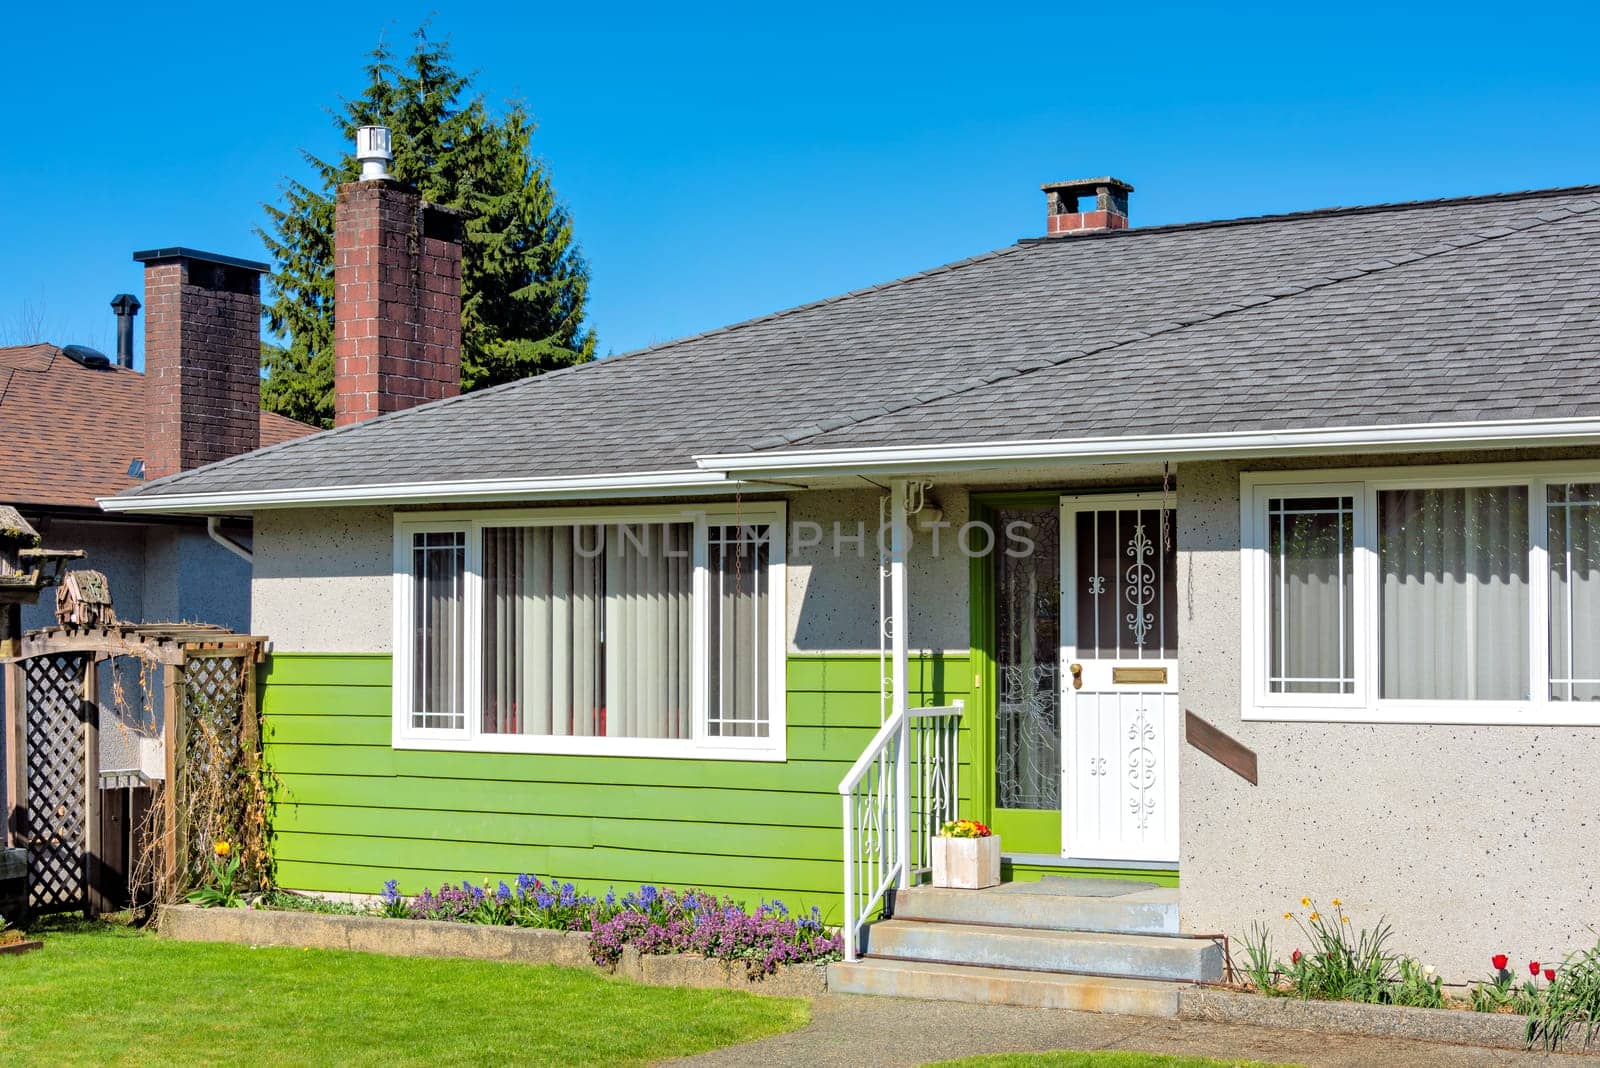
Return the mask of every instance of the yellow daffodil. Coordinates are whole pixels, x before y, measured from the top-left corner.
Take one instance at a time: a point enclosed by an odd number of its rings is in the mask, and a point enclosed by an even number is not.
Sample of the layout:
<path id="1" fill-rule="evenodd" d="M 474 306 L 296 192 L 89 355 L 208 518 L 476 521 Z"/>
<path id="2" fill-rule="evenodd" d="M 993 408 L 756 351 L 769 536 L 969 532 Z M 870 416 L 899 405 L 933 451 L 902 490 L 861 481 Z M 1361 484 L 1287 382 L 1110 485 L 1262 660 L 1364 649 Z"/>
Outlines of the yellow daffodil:
<path id="1" fill-rule="evenodd" d="M 1347 916 L 1342 918 L 1342 923 L 1346 924 L 1350 924 L 1350 920 Z"/>
<path id="2" fill-rule="evenodd" d="M 1309 919 L 1314 922 L 1320 919 L 1320 914 L 1314 910 L 1310 915 Z"/>
<path id="3" fill-rule="evenodd" d="M 1293 918 L 1291 912 L 1284 912 L 1284 919 L 1289 920 Z"/>
<path id="4" fill-rule="evenodd" d="M 1308 907 L 1311 905 L 1311 901 L 1308 896 L 1301 899 L 1301 905 L 1304 907 Z"/>
<path id="5" fill-rule="evenodd" d="M 1331 900 L 1332 905 L 1336 908 L 1341 906 L 1342 904 L 1341 900 L 1336 897 Z"/>
<path id="6" fill-rule="evenodd" d="M 220 840 L 214 843 L 214 852 L 219 857 L 227 857 L 231 851 L 230 843 L 224 840 Z"/>

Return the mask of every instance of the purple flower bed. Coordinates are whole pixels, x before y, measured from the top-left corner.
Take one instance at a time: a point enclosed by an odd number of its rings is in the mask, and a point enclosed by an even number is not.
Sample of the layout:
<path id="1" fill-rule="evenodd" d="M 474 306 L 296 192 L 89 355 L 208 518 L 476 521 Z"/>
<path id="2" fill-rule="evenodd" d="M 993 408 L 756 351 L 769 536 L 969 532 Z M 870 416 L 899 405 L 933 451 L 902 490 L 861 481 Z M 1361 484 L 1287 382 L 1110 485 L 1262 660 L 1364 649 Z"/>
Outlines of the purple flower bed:
<path id="1" fill-rule="evenodd" d="M 712 958 L 743 961 L 751 976 L 770 974 L 783 964 L 811 963 L 838 959 L 842 953 L 842 936 L 827 931 L 815 906 L 808 915 L 796 916 L 780 901 L 764 902 L 751 912 L 728 897 L 719 898 L 699 890 L 663 890 L 648 885 L 618 898 L 613 890 L 600 899 L 579 893 L 573 883 L 549 883 L 524 873 L 512 885 L 502 881 L 496 885 L 449 884 L 408 897 L 401 894 L 396 879 L 385 883 L 378 911 L 391 917 L 589 932 L 591 957 L 600 965 L 615 965 L 627 944 L 644 954 L 697 953 Z"/>

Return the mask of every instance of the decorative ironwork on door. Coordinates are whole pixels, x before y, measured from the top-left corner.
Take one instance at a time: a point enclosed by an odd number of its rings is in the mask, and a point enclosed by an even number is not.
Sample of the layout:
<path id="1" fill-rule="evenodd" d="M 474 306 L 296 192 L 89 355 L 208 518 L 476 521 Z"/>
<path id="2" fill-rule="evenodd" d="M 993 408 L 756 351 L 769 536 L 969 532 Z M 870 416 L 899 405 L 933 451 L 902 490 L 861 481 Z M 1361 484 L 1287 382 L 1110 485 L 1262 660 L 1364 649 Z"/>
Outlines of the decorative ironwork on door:
<path id="1" fill-rule="evenodd" d="M 1175 548 L 1162 537 L 1164 526 L 1160 508 L 1114 509 L 1078 512 L 1076 518 L 1080 587 L 1077 593 L 1078 653 L 1085 657 L 1114 657 L 1126 660 L 1174 658 L 1177 646 L 1177 605 L 1169 593 L 1175 566 Z"/>

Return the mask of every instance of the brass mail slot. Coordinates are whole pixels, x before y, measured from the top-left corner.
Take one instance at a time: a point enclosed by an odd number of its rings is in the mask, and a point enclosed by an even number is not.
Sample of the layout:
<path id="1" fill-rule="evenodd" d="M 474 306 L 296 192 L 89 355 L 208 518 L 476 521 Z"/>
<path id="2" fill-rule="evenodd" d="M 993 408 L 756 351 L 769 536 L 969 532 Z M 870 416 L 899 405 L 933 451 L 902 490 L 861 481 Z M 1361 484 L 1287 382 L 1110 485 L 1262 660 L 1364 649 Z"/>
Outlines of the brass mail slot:
<path id="1" fill-rule="evenodd" d="M 1165 684 L 1168 679 L 1168 669 L 1164 667 L 1118 667 L 1112 669 L 1112 684 Z"/>

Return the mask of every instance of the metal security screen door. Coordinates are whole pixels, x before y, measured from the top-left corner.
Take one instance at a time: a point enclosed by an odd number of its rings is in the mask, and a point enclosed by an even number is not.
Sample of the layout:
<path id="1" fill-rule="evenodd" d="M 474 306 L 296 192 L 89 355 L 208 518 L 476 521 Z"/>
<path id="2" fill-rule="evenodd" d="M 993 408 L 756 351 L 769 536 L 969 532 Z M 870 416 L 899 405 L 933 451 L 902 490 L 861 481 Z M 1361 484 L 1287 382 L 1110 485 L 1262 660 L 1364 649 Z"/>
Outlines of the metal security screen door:
<path id="1" fill-rule="evenodd" d="M 1178 807 L 1179 721 L 1175 533 L 1171 499 L 1152 494 L 1062 499 L 1062 696 L 1063 856 L 1074 860 L 1176 863 L 1178 856 Z"/>

